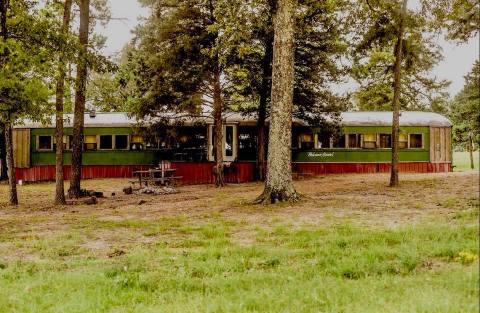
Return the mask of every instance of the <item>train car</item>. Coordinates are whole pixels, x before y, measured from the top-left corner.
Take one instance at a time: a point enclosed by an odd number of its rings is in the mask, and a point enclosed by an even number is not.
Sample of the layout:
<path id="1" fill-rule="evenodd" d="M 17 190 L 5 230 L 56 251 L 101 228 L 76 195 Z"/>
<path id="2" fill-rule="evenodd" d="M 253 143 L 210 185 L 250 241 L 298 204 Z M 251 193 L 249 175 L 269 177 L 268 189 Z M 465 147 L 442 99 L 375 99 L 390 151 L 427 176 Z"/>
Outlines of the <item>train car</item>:
<path id="1" fill-rule="evenodd" d="M 132 177 L 134 171 L 153 167 L 163 160 L 169 160 L 184 184 L 212 183 L 215 179 L 212 172 L 213 160 L 213 121 L 208 118 L 186 118 L 180 123 L 169 123 L 153 128 L 153 122 L 140 122 L 124 113 L 85 113 L 82 178 L 123 178 Z M 392 112 L 345 112 L 340 114 L 340 131 L 333 132 L 297 119 L 292 120 L 292 168 L 294 172 L 318 175 L 333 173 L 367 173 L 386 172 L 390 170 Z M 399 167 L 401 172 L 452 172 L 451 124 L 445 116 L 429 112 L 402 112 L 400 119 L 400 138 Z M 25 181 L 46 181 L 55 179 L 55 153 L 54 126 L 53 122 L 47 125 L 25 121 L 15 126 L 13 136 L 17 180 Z M 226 165 L 226 181 L 240 183 L 254 180 L 256 164 L 256 118 L 230 113 L 224 116 L 223 137 L 223 154 Z M 73 115 L 65 114 L 64 154 L 65 176 L 69 178 L 70 169 Z"/>

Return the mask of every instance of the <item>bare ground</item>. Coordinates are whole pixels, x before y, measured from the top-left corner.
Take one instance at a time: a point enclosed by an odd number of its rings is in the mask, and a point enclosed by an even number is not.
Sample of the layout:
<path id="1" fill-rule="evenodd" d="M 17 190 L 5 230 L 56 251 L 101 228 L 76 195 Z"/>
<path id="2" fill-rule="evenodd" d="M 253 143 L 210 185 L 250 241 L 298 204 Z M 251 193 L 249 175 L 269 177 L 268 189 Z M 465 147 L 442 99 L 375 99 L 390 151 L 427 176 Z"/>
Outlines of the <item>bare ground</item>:
<path id="1" fill-rule="evenodd" d="M 163 240 L 169 244 L 176 240 L 180 241 L 189 237 L 189 230 L 204 225 L 223 225 L 231 228 L 231 239 L 246 245 L 255 240 L 257 228 L 323 226 L 350 223 L 367 227 L 380 227 L 393 228 L 411 225 L 427 220 L 438 218 L 454 220 L 460 213 L 478 210 L 479 190 L 479 172 L 464 172 L 458 173 L 426 174 L 401 174 L 401 187 L 391 188 L 387 186 L 388 176 L 381 174 L 359 174 L 322 176 L 294 182 L 303 199 L 294 205 L 289 203 L 265 206 L 251 204 L 252 200 L 262 192 L 262 183 L 231 184 L 221 190 L 209 185 L 179 187 L 179 194 L 159 196 L 139 195 L 123 195 L 121 189 L 128 184 L 126 179 L 85 180 L 82 187 L 104 192 L 106 196 L 96 205 L 87 205 L 58 207 L 53 206 L 54 183 L 45 183 L 19 186 L 19 196 L 21 204 L 17 207 L 8 206 L 6 202 L 8 189 L 6 185 L 0 185 L 0 255 L 9 255 L 8 259 L 36 258 L 48 249 L 48 240 L 52 239 L 52 245 L 59 245 L 62 240 L 76 241 L 79 250 L 94 256 L 110 257 L 123 248 L 139 245 L 157 244 Z M 47 247 L 38 247 L 39 238 Z M 144 200 L 145 204 L 139 204 L 139 200 Z"/>

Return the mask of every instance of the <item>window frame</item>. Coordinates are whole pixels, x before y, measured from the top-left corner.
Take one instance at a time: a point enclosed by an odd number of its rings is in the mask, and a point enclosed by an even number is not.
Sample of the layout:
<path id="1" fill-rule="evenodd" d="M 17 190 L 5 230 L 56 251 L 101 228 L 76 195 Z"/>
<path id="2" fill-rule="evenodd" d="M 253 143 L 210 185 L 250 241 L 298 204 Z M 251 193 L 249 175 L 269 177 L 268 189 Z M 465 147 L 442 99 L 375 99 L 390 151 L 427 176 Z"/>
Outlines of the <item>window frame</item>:
<path id="1" fill-rule="evenodd" d="M 363 133 L 362 136 L 361 148 L 370 150 L 379 149 L 378 144 L 379 138 L 377 133 Z M 373 148 L 369 148 L 365 147 L 365 143 L 367 142 L 374 142 L 374 146 L 375 145 Z M 375 140 L 373 141 L 370 140 L 368 141 L 365 140 L 365 135 L 370 135 L 374 136 Z"/>
<path id="2" fill-rule="evenodd" d="M 68 135 L 63 135 L 62 140 L 63 145 L 63 149 L 61 150 L 66 151 L 67 151 L 68 145 Z M 53 150 L 57 151 L 56 150 L 56 138 L 57 137 L 53 136 Z"/>
<path id="3" fill-rule="evenodd" d="M 234 126 L 232 125 L 225 125 L 225 130 L 223 135 L 224 139 L 223 141 L 224 145 L 223 151 L 226 158 L 233 158 L 234 156 Z M 231 135 L 231 141 L 229 144 L 229 135 Z M 227 145 L 231 146 L 229 147 L 231 148 L 227 148 Z"/>
<path id="4" fill-rule="evenodd" d="M 303 131 L 301 133 L 300 131 L 297 135 L 298 142 L 297 149 L 301 151 L 306 151 L 316 149 L 316 140 L 315 142 L 316 135 L 317 134 L 312 131 L 311 133 L 307 133 Z M 303 141 L 303 136 L 311 136 L 311 141 Z M 312 146 L 310 147 L 305 147 L 303 146 L 304 142 L 306 145 L 307 143 Z"/>
<path id="5" fill-rule="evenodd" d="M 127 134 L 116 134 L 114 135 L 113 136 L 113 140 L 112 144 L 113 150 L 125 151 L 130 150 L 130 136 Z M 117 148 L 117 144 L 116 140 L 117 136 L 125 136 L 127 141 L 126 142 L 126 148 L 122 148 L 124 149 Z"/>
<path id="6" fill-rule="evenodd" d="M 377 149 L 384 150 L 391 150 L 393 145 L 393 138 L 392 133 L 378 133 L 377 136 L 378 140 Z M 389 135 L 390 137 L 390 147 L 381 147 L 381 136 L 383 135 Z"/>
<path id="7" fill-rule="evenodd" d="M 416 150 L 420 150 L 425 149 L 424 133 L 409 133 L 407 139 L 408 145 L 408 149 Z M 421 143 L 422 143 L 421 147 L 411 147 L 411 141 L 410 136 L 413 135 L 420 135 L 421 137 Z"/>
<path id="8" fill-rule="evenodd" d="M 99 151 L 99 136 L 97 135 L 91 135 L 83 134 L 82 141 L 82 151 L 88 152 L 95 151 Z M 85 140 L 87 136 L 95 137 L 95 142 L 86 142 Z M 93 149 L 86 149 L 87 145 L 95 145 L 95 148 Z"/>
<path id="9" fill-rule="evenodd" d="M 255 161 L 257 157 L 258 144 L 257 131 L 255 127 L 247 126 L 237 127 L 237 160 L 244 161 Z M 247 143 L 248 149 L 246 146 L 242 147 L 242 143 Z M 240 138 L 244 135 L 248 135 L 248 138 Z"/>
<path id="10" fill-rule="evenodd" d="M 147 143 L 146 145 L 144 136 L 137 134 L 133 134 L 129 136 L 129 150 L 135 151 L 139 151 L 146 150 L 147 148 Z M 132 146 L 135 145 L 135 144 L 141 147 L 140 149 L 133 149 Z M 141 139 L 141 141 L 134 140 L 134 137 L 140 137 Z M 157 144 L 158 146 L 158 143 Z"/>
<path id="11" fill-rule="evenodd" d="M 43 152 L 49 152 L 53 151 L 54 142 L 54 137 L 51 135 L 37 135 L 36 138 L 36 151 Z M 50 148 L 48 149 L 41 149 L 40 146 L 40 137 L 50 137 Z"/>
<path id="12" fill-rule="evenodd" d="M 409 134 L 407 133 L 399 133 L 399 149 L 408 149 L 409 147 Z M 406 140 L 400 140 L 401 135 L 405 135 Z M 400 145 L 401 143 L 405 143 L 406 144 L 405 147 L 401 147 Z"/>
<path id="13" fill-rule="evenodd" d="M 97 140 L 97 150 L 102 151 L 110 151 L 115 150 L 114 141 L 114 135 L 106 134 L 100 134 L 102 135 L 98 135 Z M 106 136 L 110 136 L 111 140 L 111 148 L 102 148 L 101 141 L 103 136 L 104 137 L 108 137 Z"/>
<path id="14" fill-rule="evenodd" d="M 73 150 L 73 133 L 72 135 L 68 135 L 64 136 L 66 137 L 67 146 L 65 150 L 69 151 Z"/>
<path id="15" fill-rule="evenodd" d="M 317 132 L 315 132 L 314 135 L 314 149 L 318 150 L 329 149 L 333 149 L 333 143 L 334 139 L 332 135 L 328 136 L 328 146 L 324 147 L 319 145 L 322 143 L 321 137 L 321 133 Z"/>
<path id="16" fill-rule="evenodd" d="M 349 133 L 345 134 L 345 148 L 348 149 L 362 149 L 362 133 Z M 359 143 L 359 146 L 357 147 L 350 147 L 349 136 L 351 135 L 356 135 L 356 143 Z"/>

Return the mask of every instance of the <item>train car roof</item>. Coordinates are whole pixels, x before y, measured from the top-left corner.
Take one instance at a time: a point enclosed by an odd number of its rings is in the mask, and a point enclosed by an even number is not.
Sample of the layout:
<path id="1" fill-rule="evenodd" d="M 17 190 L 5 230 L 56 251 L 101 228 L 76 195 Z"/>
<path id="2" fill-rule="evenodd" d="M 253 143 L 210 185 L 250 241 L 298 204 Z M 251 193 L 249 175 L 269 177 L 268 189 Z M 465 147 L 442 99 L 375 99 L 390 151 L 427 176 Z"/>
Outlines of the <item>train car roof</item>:
<path id="1" fill-rule="evenodd" d="M 129 127 L 152 123 L 161 118 L 152 118 L 143 120 L 139 120 L 123 112 L 97 112 L 93 114 L 89 113 L 85 113 L 84 120 L 85 127 Z M 339 117 L 343 126 L 391 126 L 392 122 L 392 112 L 384 111 L 358 111 L 356 112 L 342 112 Z M 452 126 L 451 122 L 445 117 L 437 113 L 432 112 L 410 111 L 402 111 L 400 117 L 400 126 L 423 126 L 446 127 Z M 170 113 L 162 115 L 162 119 L 182 122 L 186 125 L 191 125 L 195 123 L 204 123 L 211 124 L 213 121 L 211 117 L 205 116 L 193 116 Z M 256 116 L 252 114 L 248 115 L 237 113 L 224 113 L 224 119 L 228 123 L 251 124 L 255 124 L 256 120 Z M 26 119 L 16 124 L 14 128 L 51 128 L 55 127 L 55 118 L 51 116 L 50 120 L 42 122 L 36 122 Z M 64 114 L 65 127 L 73 127 L 73 114 Z M 308 124 L 300 119 L 294 118 L 293 122 L 298 125 L 308 126 Z"/>
<path id="2" fill-rule="evenodd" d="M 341 113 L 341 119 L 343 124 L 349 126 L 391 126 L 392 124 L 393 113 L 386 111 L 364 111 L 360 112 L 345 112 Z M 444 116 L 433 112 L 411 111 L 402 111 L 400 115 L 400 121 L 399 119 L 400 126 L 426 126 L 447 127 L 452 126 L 451 122 Z"/>

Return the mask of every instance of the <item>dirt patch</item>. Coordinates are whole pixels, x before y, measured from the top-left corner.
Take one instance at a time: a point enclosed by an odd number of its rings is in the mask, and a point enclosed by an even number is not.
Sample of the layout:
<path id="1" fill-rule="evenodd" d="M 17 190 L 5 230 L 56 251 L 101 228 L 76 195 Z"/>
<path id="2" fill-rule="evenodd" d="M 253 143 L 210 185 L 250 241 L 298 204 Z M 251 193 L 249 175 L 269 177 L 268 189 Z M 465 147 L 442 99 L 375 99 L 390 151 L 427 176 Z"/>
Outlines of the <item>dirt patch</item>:
<path id="1" fill-rule="evenodd" d="M 0 202 L 0 255 L 6 253 L 24 256 L 30 253 L 29 247 L 15 247 L 22 238 L 37 236 L 40 240 L 61 234 L 74 232 L 78 238 L 78 247 L 87 249 L 96 255 L 106 256 L 117 248 L 123 250 L 138 244 L 146 245 L 171 240 L 188 238 L 190 231 L 203 225 L 212 225 L 225 228 L 230 240 L 247 245 L 255 241 L 256 229 L 268 229 L 277 225 L 288 225 L 289 229 L 307 226 L 315 227 L 349 223 L 375 227 L 395 228 L 418 223 L 427 218 L 451 218 L 453 222 L 460 212 L 469 212 L 478 207 L 479 177 L 477 172 L 439 174 L 402 174 L 400 187 L 388 188 L 388 175 L 373 174 L 332 175 L 296 181 L 295 186 L 302 196 L 301 202 L 293 204 L 288 203 L 273 205 L 252 205 L 251 201 L 262 192 L 263 183 L 231 184 L 221 189 L 208 185 L 178 187 L 179 193 L 163 195 L 124 195 L 120 193 L 128 181 L 122 179 L 88 180 L 83 182 L 83 188 L 93 188 L 107 195 L 94 205 L 53 206 L 54 183 L 47 183 L 19 186 L 20 204 L 16 209 Z M 7 199 L 8 186 L 0 185 L 0 199 Z"/>

